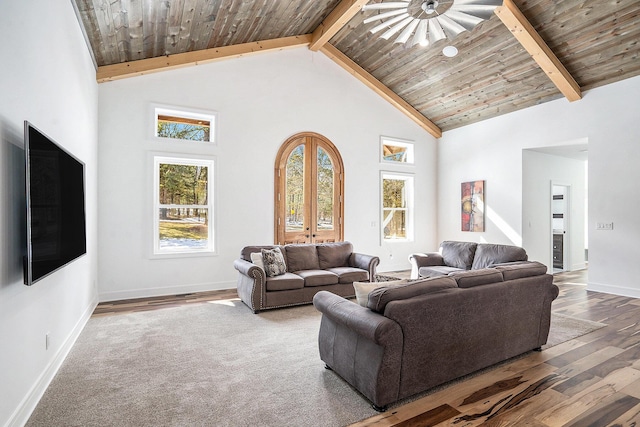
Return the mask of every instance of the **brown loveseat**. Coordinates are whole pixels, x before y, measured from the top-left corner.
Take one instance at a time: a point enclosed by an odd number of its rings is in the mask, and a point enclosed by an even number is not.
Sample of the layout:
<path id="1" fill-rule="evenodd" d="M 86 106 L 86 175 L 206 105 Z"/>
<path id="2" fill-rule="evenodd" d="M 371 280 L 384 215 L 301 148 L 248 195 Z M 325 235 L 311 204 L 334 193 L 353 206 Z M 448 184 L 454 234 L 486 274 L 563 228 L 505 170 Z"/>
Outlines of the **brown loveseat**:
<path id="1" fill-rule="evenodd" d="M 409 256 L 409 260 L 412 266 L 411 278 L 445 276 L 451 273 L 466 270 L 476 270 L 501 264 L 527 261 L 528 257 L 524 248 L 510 245 L 468 242 L 444 241 L 440 247 L 440 252 L 416 253 Z"/>
<path id="2" fill-rule="evenodd" d="M 461 272 L 449 276 L 424 279 L 395 286 L 384 286 L 368 293 L 367 308 L 328 292 L 319 292 L 314 298 L 314 305 L 322 314 L 319 336 L 320 358 L 334 371 L 371 401 L 376 410 L 385 410 L 387 405 L 478 370 L 534 349 L 539 349 L 547 341 L 550 325 L 551 302 L 558 296 L 558 288 L 552 282 L 552 276 L 546 273 L 547 267 L 536 262 Z"/>
<path id="3" fill-rule="evenodd" d="M 239 273 L 237 288 L 239 297 L 255 313 L 267 309 L 311 303 L 315 294 L 321 290 L 326 290 L 347 298 L 355 296 L 353 281 L 373 281 L 379 261 L 378 257 L 353 252 L 353 245 L 349 242 L 339 242 L 335 243 L 307 244 L 292 244 L 281 246 L 248 246 L 242 249 L 240 258 L 233 263 Z M 264 268 L 252 262 L 252 254 L 262 253 L 262 249 L 269 250 L 279 248 L 284 260 L 286 271 L 273 277 L 268 277 Z"/>

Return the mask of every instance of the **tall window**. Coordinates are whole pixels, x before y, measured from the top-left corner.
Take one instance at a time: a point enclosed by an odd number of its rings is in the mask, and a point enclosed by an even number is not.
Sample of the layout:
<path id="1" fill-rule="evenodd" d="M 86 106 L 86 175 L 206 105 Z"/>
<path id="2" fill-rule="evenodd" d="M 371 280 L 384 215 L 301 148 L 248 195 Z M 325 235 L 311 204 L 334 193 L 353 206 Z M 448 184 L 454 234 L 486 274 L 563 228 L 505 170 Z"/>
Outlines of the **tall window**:
<path id="1" fill-rule="evenodd" d="M 413 176 L 410 175 L 382 172 L 382 219 L 381 223 L 383 239 L 386 241 L 413 240 L 413 198 L 414 194 L 413 185 Z"/>
<path id="2" fill-rule="evenodd" d="M 154 205 L 154 254 L 201 253 L 214 251 L 213 208 L 213 178 L 214 160 L 155 156 L 154 161 L 154 186 L 155 190 Z"/>

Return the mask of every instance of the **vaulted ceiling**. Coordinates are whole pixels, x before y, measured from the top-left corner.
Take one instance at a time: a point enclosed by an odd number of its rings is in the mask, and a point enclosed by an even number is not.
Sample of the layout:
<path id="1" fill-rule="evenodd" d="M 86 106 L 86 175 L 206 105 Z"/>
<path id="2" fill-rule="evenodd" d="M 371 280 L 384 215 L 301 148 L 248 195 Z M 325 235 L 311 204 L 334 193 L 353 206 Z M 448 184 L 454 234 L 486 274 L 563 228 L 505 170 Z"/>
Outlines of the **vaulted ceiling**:
<path id="1" fill-rule="evenodd" d="M 379 3 L 383 0 L 189 0 L 73 0 L 83 29 L 97 66 L 97 78 L 100 82 L 261 52 L 303 46 L 323 52 L 422 126 L 436 137 L 445 131 L 562 97 L 578 103 L 584 91 L 640 74 L 640 0 L 506 0 L 489 19 L 451 39 L 440 40 L 427 47 L 393 43 L 395 36 L 386 41 L 370 33 L 373 24 L 362 22 L 379 11 L 361 10 L 363 5 Z M 460 53 L 451 59 L 442 55 L 442 47 L 454 45 Z M 410 0 L 409 5 L 418 7 L 425 0 Z"/>

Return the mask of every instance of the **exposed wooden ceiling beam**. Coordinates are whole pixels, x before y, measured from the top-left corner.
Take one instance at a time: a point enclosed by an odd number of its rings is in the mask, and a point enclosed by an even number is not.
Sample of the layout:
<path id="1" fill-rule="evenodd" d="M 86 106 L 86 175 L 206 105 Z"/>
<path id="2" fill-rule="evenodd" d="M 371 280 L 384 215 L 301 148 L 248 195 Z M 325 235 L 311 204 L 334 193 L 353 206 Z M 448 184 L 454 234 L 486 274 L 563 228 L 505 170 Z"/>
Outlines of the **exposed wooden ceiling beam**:
<path id="1" fill-rule="evenodd" d="M 312 38 L 311 34 L 281 38 L 201 50 L 116 64 L 98 67 L 96 78 L 99 83 L 162 71 L 212 62 L 219 60 L 245 56 L 262 52 L 282 50 L 309 45 Z"/>
<path id="2" fill-rule="evenodd" d="M 325 44 L 355 15 L 359 12 L 364 5 L 368 3 L 368 0 L 342 0 L 327 17 L 313 32 L 313 37 L 309 48 L 313 51 L 317 51 Z"/>
<path id="3" fill-rule="evenodd" d="M 433 136 L 439 139 L 442 135 L 442 130 L 408 103 L 392 91 L 373 76 L 328 42 L 321 47 L 320 51 L 346 70 L 405 114 Z"/>
<path id="4" fill-rule="evenodd" d="M 567 99 L 572 102 L 582 98 L 581 88 L 557 57 L 512 0 L 503 0 L 503 6 L 496 8 L 495 13 L 521 44 Z"/>

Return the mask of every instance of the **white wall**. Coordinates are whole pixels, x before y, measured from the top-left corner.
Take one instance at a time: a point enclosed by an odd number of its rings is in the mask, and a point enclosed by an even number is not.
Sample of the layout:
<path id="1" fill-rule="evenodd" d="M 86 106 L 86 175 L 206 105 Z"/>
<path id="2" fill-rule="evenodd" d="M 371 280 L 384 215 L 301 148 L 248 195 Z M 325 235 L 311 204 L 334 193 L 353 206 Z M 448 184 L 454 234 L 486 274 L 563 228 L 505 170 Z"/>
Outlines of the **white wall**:
<path id="1" fill-rule="evenodd" d="M 560 145 L 566 141 L 587 138 L 589 142 L 588 186 L 589 268 L 589 289 L 640 297 L 640 265 L 637 261 L 637 243 L 640 238 L 640 226 L 636 218 L 640 205 L 640 200 L 635 196 L 640 175 L 637 165 L 640 155 L 640 126 L 638 120 L 640 76 L 588 91 L 582 100 L 571 103 L 561 99 L 447 132 L 439 142 L 438 159 L 439 175 L 438 240 L 456 239 L 518 244 L 522 243 L 522 149 Z M 460 203 L 460 182 L 476 179 L 486 179 L 486 200 L 489 210 L 486 232 L 470 234 L 459 231 Z M 614 229 L 610 231 L 595 230 L 595 222 L 614 222 Z"/>
<path id="2" fill-rule="evenodd" d="M 0 69 L 0 193 L 0 357 L 0 425 L 23 425 L 97 303 L 97 193 L 97 87 L 94 67 L 69 0 L 3 2 L 0 18 L 0 54 L 4 64 Z M 25 217 L 23 120 L 28 120 L 86 163 L 86 198 L 88 254 L 30 287 L 23 286 L 22 256 L 25 252 Z M 45 336 L 50 333 L 50 348 L 45 350 Z"/>
<path id="3" fill-rule="evenodd" d="M 585 161 L 567 158 L 528 150 L 522 151 L 523 159 L 522 221 L 523 245 L 531 259 L 541 262 L 549 267 L 549 272 L 553 271 L 552 251 L 551 218 L 552 207 L 551 198 L 551 181 L 557 184 L 570 185 L 571 193 L 564 200 L 569 200 L 570 210 L 567 216 L 569 222 L 564 244 L 568 247 L 566 265 L 569 270 L 585 269 L 585 206 L 586 200 Z"/>
<path id="4" fill-rule="evenodd" d="M 99 88 L 99 170 L 100 299 L 106 300 L 212 289 L 234 288 L 238 276 L 232 265 L 244 245 L 273 244 L 273 172 L 276 153 L 283 142 L 291 135 L 304 131 L 319 132 L 333 142 L 341 153 L 345 168 L 345 239 L 353 242 L 356 251 L 381 256 L 380 271 L 410 268 L 407 258 L 411 252 L 429 250 L 435 243 L 436 141 L 417 125 L 322 54 L 301 48 L 240 58 L 101 84 Z M 152 240 L 152 195 L 150 154 L 155 151 L 196 153 L 215 156 L 217 161 L 216 204 L 218 252 L 216 256 L 167 259 L 150 259 Z M 416 173 L 416 241 L 407 243 L 380 245 L 380 135 L 412 140 L 415 144 L 417 166 L 410 169 Z M 159 142 L 151 137 L 152 102 L 219 112 L 218 146 Z"/>

